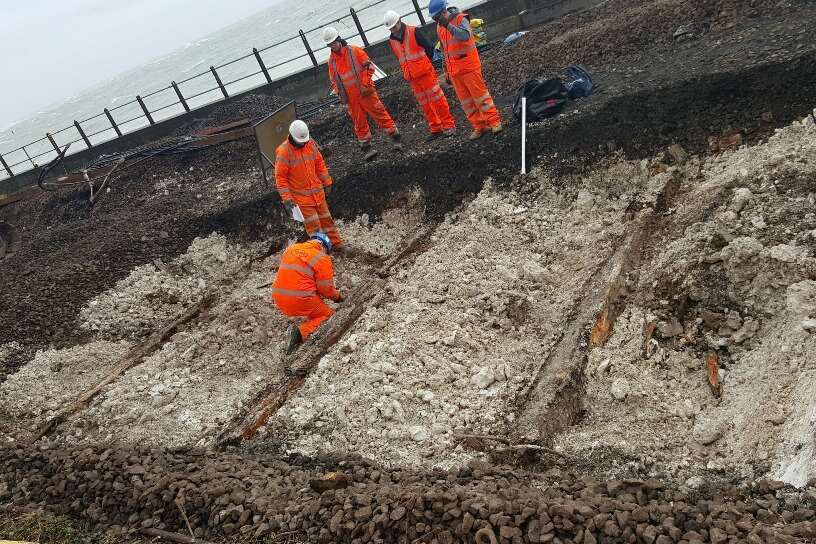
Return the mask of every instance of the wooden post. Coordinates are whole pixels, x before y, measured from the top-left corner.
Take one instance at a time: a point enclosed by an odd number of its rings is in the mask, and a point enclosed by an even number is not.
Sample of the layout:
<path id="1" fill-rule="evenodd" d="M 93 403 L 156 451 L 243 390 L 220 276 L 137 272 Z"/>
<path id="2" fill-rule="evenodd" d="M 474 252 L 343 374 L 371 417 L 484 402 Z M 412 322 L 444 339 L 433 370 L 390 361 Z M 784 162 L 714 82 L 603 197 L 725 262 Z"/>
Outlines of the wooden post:
<path id="1" fill-rule="evenodd" d="M 425 25 L 426 21 L 423 14 L 419 4 L 417 0 L 413 0 L 413 4 L 415 8 L 415 10 L 419 18 L 419 20 L 421 25 Z"/>
<path id="2" fill-rule="evenodd" d="M 214 66 L 211 66 L 210 69 L 221 91 L 224 96 L 224 98 L 229 98 L 229 96 L 226 89 L 223 84 Z"/>
<path id="3" fill-rule="evenodd" d="M 52 146 L 57 153 L 59 155 L 61 151 L 60 150 L 53 137 L 51 133 L 46 133 L 46 135 Z"/>
<path id="4" fill-rule="evenodd" d="M 110 109 L 105 108 L 104 111 L 108 119 L 116 133 L 117 133 L 118 137 L 122 137 L 122 133 L 121 131 L 114 120 L 109 110 Z"/>
<path id="5" fill-rule="evenodd" d="M 89 139 L 86 135 L 79 122 L 74 120 L 74 124 L 79 134 L 88 148 L 91 149 L 92 145 Z"/>
<path id="6" fill-rule="evenodd" d="M 182 106 L 184 107 L 185 111 L 189 113 L 191 110 L 187 103 L 176 82 L 172 80 L 171 85 L 176 93 Z"/>
<path id="7" fill-rule="evenodd" d="M 267 69 L 257 48 L 253 48 L 253 53 L 266 79 L 267 83 L 271 83 L 272 81 L 269 73 Z"/>
<path id="8" fill-rule="evenodd" d="M 301 30 L 299 30 L 299 34 L 302 40 L 313 65 L 315 68 L 319 67 L 315 56 L 309 44 L 304 32 Z"/>
<path id="9" fill-rule="evenodd" d="M 350 12 L 356 26 L 359 34 L 363 41 L 365 47 L 369 47 L 369 43 L 362 26 L 360 21 L 354 8 L 350 8 Z"/>
<path id="10" fill-rule="evenodd" d="M 0 163 L 4 168 L 7 172 L 10 178 L 11 178 L 15 177 L 12 171 L 1 154 L 0 155 Z"/>
<path id="11" fill-rule="evenodd" d="M 155 124 L 153 119 L 149 111 L 140 95 L 137 95 L 136 98 L 144 113 L 150 125 L 154 125 Z"/>

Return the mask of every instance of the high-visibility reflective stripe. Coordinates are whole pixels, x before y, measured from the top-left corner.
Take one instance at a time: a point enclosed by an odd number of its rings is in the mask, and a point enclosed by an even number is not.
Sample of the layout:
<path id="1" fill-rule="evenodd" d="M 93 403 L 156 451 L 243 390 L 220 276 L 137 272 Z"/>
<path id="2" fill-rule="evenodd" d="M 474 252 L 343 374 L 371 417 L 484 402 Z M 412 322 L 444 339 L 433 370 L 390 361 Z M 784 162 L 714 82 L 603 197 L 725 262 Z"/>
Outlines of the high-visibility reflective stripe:
<path id="1" fill-rule="evenodd" d="M 292 263 L 281 263 L 278 269 L 283 269 L 296 271 L 306 275 L 310 277 L 314 277 L 314 272 L 312 269 L 305 266 Z"/>
<path id="2" fill-rule="evenodd" d="M 317 158 L 317 153 L 314 152 L 308 155 L 300 156 L 293 158 L 280 155 L 276 157 L 276 162 L 282 163 L 287 165 L 291 167 L 295 167 L 308 162 L 315 161 Z"/>
<path id="3" fill-rule="evenodd" d="M 348 91 L 345 85 L 355 85 L 362 88 L 362 81 L 360 75 L 364 67 L 370 66 L 370 62 L 366 62 L 364 65 L 360 65 L 350 45 L 344 49 L 348 55 L 350 63 L 351 72 L 338 72 L 336 55 L 332 55 L 331 63 L 331 67 L 336 76 L 338 85 L 338 92 L 342 98 L 348 98 Z"/>
<path id="4" fill-rule="evenodd" d="M 310 291 L 288 290 L 290 289 L 272 288 L 272 294 L 276 294 L 285 296 L 302 297 L 311 297 L 316 295 L 316 291 L 312 290 Z"/>
<path id="5" fill-rule="evenodd" d="M 468 42 L 459 42 L 453 47 L 448 47 L 448 55 L 458 59 L 466 57 L 470 53 L 478 49 L 476 45 L 468 45 L 464 47 L 458 44 L 465 44 Z"/>
<path id="6" fill-rule="evenodd" d="M 293 270 L 302 273 L 308 276 L 314 276 L 314 271 L 310 268 L 304 265 L 293 263 L 281 263 L 278 269 L 282 269 Z"/>
<path id="7" fill-rule="evenodd" d="M 442 46 L 442 50 L 446 66 L 450 72 L 449 64 L 451 59 L 460 60 L 468 57 L 473 52 L 478 50 L 473 34 L 472 28 L 470 34 L 470 38 L 466 41 L 462 41 L 455 39 L 451 33 L 445 29 L 444 35 L 439 37 Z M 464 18 L 464 14 L 461 13 L 449 23 L 458 26 Z"/>
<path id="8" fill-rule="evenodd" d="M 322 219 L 331 219 L 332 217 L 330 213 L 325 213 L 327 214 L 319 214 L 319 217 Z"/>
<path id="9" fill-rule="evenodd" d="M 290 189 L 294 194 L 301 196 L 309 196 L 323 192 L 323 187 L 318 187 L 320 188 L 316 188 L 304 190 Z"/>
<path id="10" fill-rule="evenodd" d="M 321 252 L 316 255 L 308 262 L 308 266 L 313 267 L 324 257 L 327 255 L 323 252 Z"/>
<path id="11" fill-rule="evenodd" d="M 433 88 L 416 94 L 416 97 L 420 105 L 423 105 L 441 100 L 444 96 L 440 87 L 438 85 Z"/>
<path id="12" fill-rule="evenodd" d="M 334 286 L 334 280 L 328 279 L 330 280 L 321 280 L 316 282 L 317 287 L 318 286 Z"/>
<path id="13" fill-rule="evenodd" d="M 423 52 L 424 53 L 414 53 L 406 55 L 405 53 L 399 54 L 399 52 L 397 56 L 400 64 L 405 64 L 411 61 L 420 60 L 427 55 Z M 398 44 L 397 47 L 402 47 L 401 44 Z"/>

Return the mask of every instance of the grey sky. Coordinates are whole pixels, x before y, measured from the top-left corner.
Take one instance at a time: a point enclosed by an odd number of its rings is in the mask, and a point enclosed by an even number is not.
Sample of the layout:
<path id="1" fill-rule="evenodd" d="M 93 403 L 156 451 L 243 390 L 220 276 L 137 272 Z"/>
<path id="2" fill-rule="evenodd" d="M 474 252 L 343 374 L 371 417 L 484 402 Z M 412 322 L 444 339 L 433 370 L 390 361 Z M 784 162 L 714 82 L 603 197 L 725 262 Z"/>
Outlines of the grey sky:
<path id="1" fill-rule="evenodd" d="M 13 9 L 6 9 L 0 21 L 0 44 L 2 55 L 0 66 L 0 127 L 5 126 L 94 85 L 182 46 L 283 0 L 28 0 L 24 2 L 16 2 Z"/>

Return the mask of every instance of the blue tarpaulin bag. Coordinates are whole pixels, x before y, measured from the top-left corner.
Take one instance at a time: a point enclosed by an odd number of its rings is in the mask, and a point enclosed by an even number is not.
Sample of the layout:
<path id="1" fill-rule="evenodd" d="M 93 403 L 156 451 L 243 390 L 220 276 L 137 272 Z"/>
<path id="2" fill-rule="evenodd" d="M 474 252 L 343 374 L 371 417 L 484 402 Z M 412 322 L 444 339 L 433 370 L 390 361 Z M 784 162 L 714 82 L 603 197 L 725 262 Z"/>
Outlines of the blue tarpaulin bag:
<path id="1" fill-rule="evenodd" d="M 591 73 L 584 67 L 580 65 L 570 65 L 565 72 L 565 86 L 569 98 L 573 100 L 590 96 L 594 87 Z"/>

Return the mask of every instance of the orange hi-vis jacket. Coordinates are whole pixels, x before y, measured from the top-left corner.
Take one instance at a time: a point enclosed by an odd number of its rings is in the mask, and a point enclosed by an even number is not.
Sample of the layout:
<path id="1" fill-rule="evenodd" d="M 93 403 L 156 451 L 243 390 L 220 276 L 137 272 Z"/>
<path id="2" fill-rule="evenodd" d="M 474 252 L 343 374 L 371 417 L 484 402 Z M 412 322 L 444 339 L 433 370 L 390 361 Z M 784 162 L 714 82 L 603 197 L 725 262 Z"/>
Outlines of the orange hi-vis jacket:
<path id="1" fill-rule="evenodd" d="M 323 250 L 322 244 L 316 240 L 310 240 L 306 242 L 292 245 L 284 252 L 273 284 L 272 295 L 277 299 L 290 299 L 309 298 L 318 296 L 332 300 L 338 300 L 341 293 L 335 288 L 333 265 L 331 259 Z"/>
<path id="2" fill-rule="evenodd" d="M 435 73 L 435 70 L 423 47 L 418 44 L 416 37 L 416 27 L 405 25 L 405 36 L 403 42 L 399 42 L 394 39 L 389 40 L 390 46 L 398 59 L 404 75 L 405 80 L 410 81 L 418 79 L 430 73 Z"/>
<path id="3" fill-rule="evenodd" d="M 329 71 L 330 79 L 335 90 L 342 99 L 349 100 L 350 96 L 358 95 L 363 87 L 373 87 L 372 79 L 374 71 L 370 59 L 367 54 L 362 48 L 352 45 L 347 45 L 341 49 L 339 53 L 332 52 L 329 61 Z"/>
<path id="4" fill-rule="evenodd" d="M 294 146 L 288 139 L 276 149 L 276 161 L 275 172 L 277 189 L 283 201 L 293 201 L 299 206 L 317 206 L 325 201 L 324 187 L 332 185 L 332 180 L 318 145 L 312 139 L 301 148 Z"/>
<path id="5" fill-rule="evenodd" d="M 467 40 L 460 40 L 454 37 L 452 33 L 444 26 L 438 24 L 438 33 L 444 57 L 446 70 L 447 74 L 451 77 L 470 72 L 476 71 L 481 69 L 481 63 L 475 39 L 472 30 Z M 464 13 L 457 13 L 448 24 L 459 26 L 466 16 Z"/>

